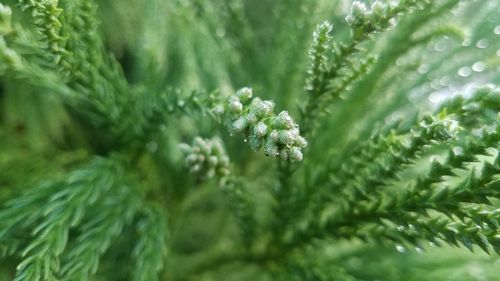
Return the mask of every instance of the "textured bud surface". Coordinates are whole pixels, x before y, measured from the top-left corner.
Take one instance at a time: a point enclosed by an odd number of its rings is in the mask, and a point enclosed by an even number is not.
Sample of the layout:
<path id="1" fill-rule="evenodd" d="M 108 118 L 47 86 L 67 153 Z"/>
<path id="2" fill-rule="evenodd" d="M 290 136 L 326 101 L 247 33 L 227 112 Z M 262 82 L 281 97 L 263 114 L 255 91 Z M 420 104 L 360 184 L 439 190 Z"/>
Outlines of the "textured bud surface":
<path id="1" fill-rule="evenodd" d="M 231 95 L 227 98 L 228 102 L 228 112 L 231 112 L 228 123 L 231 133 L 242 133 L 245 139 L 249 140 L 252 149 L 258 151 L 263 147 L 264 155 L 275 158 L 278 157 L 284 160 L 289 160 L 293 162 L 300 162 L 302 159 L 302 149 L 306 147 L 307 143 L 305 139 L 300 134 L 299 127 L 287 111 L 281 111 L 277 116 L 273 113 L 274 105 L 273 101 L 262 100 L 257 97 L 253 97 L 253 93 L 251 88 L 243 88 L 237 91 L 235 95 Z"/>

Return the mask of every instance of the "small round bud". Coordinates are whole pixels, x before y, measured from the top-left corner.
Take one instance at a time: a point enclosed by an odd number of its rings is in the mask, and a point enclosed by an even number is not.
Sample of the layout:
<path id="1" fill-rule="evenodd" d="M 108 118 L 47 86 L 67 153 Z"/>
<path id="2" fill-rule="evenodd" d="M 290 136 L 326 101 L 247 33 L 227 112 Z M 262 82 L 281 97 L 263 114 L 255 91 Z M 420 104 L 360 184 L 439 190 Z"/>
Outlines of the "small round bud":
<path id="1" fill-rule="evenodd" d="M 301 151 L 298 147 L 292 147 L 289 152 L 289 156 L 291 161 L 294 162 L 298 162 L 302 161 L 303 157 L 303 155 Z"/>
<path id="2" fill-rule="evenodd" d="M 379 17 L 383 17 L 386 15 L 387 11 L 387 5 L 378 0 L 372 4 L 372 5 L 371 9 L 373 14 Z"/>
<path id="3" fill-rule="evenodd" d="M 265 143 L 264 148 L 264 154 L 267 156 L 273 157 L 277 157 L 279 154 L 278 146 L 273 142 L 271 141 L 269 141 Z"/>
<path id="4" fill-rule="evenodd" d="M 295 125 L 294 121 L 288 113 L 287 111 L 283 111 L 281 112 L 280 112 L 276 118 L 275 117 L 274 124 L 275 126 L 280 129 L 290 129 L 294 127 Z"/>
<path id="5" fill-rule="evenodd" d="M 233 101 L 229 103 L 229 108 L 232 113 L 239 113 L 243 110 L 243 106 L 241 102 L 237 101 Z"/>
<path id="6" fill-rule="evenodd" d="M 307 145 L 307 140 L 301 136 L 298 136 L 295 140 L 295 146 L 299 147 L 300 148 L 305 148 Z"/>
<path id="7" fill-rule="evenodd" d="M 279 137 L 280 135 L 278 131 L 277 130 L 273 130 L 270 134 L 270 140 L 272 140 L 274 142 L 279 142 Z"/>
<path id="8" fill-rule="evenodd" d="M 248 124 L 248 122 L 246 118 L 244 117 L 240 117 L 235 121 L 233 122 L 232 127 L 232 131 L 235 132 L 241 132 L 247 128 Z"/>
<path id="9" fill-rule="evenodd" d="M 191 166 L 190 171 L 193 173 L 195 173 L 201 170 L 201 166 L 198 164 L 194 164 L 196 165 Z"/>
<path id="10" fill-rule="evenodd" d="M 251 111 L 245 116 L 248 121 L 248 123 L 252 125 L 258 122 L 259 119 L 258 118 L 254 112 L 252 111 Z"/>
<path id="11" fill-rule="evenodd" d="M 214 114 L 219 115 L 219 116 L 224 114 L 225 111 L 223 106 L 221 105 L 217 105 L 213 110 Z"/>
<path id="12" fill-rule="evenodd" d="M 268 115 L 272 113 L 274 107 L 274 103 L 270 101 L 260 101 L 260 102 L 253 104 L 253 108 L 256 115 L 260 117 L 268 116 Z"/>
<path id="13" fill-rule="evenodd" d="M 197 154 L 190 154 L 186 157 L 186 161 L 188 165 L 195 163 L 198 159 Z"/>
<path id="14" fill-rule="evenodd" d="M 296 136 L 293 132 L 292 130 L 284 130 L 279 132 L 279 142 L 287 146 L 291 146 L 294 143 Z"/>
<path id="15" fill-rule="evenodd" d="M 267 134 L 268 128 L 266 124 L 262 122 L 259 122 L 255 127 L 254 131 L 255 135 L 259 137 L 263 137 Z"/>
<path id="16" fill-rule="evenodd" d="M 243 87 L 245 88 L 242 88 L 236 92 L 236 96 L 242 101 L 245 102 L 251 99 L 253 95 L 253 93 L 252 89 L 248 87 Z"/>
<path id="17" fill-rule="evenodd" d="M 178 146 L 181 151 L 182 152 L 186 154 L 190 153 L 191 152 L 191 148 L 188 144 L 184 143 L 180 143 Z"/>
<path id="18" fill-rule="evenodd" d="M 208 161 L 209 165 L 214 166 L 216 166 L 218 163 L 219 162 L 217 157 L 215 156 L 210 156 L 208 159 Z"/>

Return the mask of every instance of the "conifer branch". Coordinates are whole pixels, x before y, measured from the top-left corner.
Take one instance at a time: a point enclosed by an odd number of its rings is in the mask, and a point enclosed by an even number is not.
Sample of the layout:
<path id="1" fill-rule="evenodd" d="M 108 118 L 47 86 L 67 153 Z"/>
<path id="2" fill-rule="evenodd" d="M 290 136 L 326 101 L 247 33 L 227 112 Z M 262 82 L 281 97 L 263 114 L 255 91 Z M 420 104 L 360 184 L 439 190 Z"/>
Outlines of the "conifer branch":
<path id="1" fill-rule="evenodd" d="M 160 280 L 159 275 L 165 263 L 164 260 L 167 253 L 167 228 L 166 217 L 163 211 L 157 206 L 148 205 L 143 208 L 142 213 L 143 216 L 136 226 L 140 237 L 136 244 L 133 252 L 134 262 L 132 280 L 137 281 L 150 281 Z"/>
<path id="2" fill-rule="evenodd" d="M 0 212 L 0 216 L 5 216 L 9 218 L 7 227 L 2 226 L 2 232 L 7 233 L 19 225 L 26 227 L 34 223 L 39 223 L 32 231 L 33 239 L 24 249 L 22 253 L 23 259 L 17 268 L 16 280 L 58 280 L 57 275 L 60 269 L 60 257 L 67 244 L 69 230 L 78 226 L 88 208 L 94 204 L 102 195 L 115 185 L 116 179 L 123 173 L 121 167 L 116 163 L 116 159 L 108 160 L 101 158 L 96 158 L 87 167 L 72 173 L 65 180 L 46 183 L 27 192 L 24 196 L 14 199 L 7 204 L 6 208 Z M 34 214 L 33 210 L 40 210 Z M 15 216 L 9 215 L 13 213 L 17 214 Z"/>
<path id="3" fill-rule="evenodd" d="M 70 242 L 69 249 L 64 252 L 62 256 L 62 263 L 60 274 L 63 280 L 88 280 L 91 276 L 97 272 L 101 256 L 105 253 L 114 240 L 133 219 L 142 204 L 142 194 L 135 188 L 125 185 L 114 187 L 113 193 L 98 201 L 94 208 L 99 211 L 92 210 L 87 211 L 86 217 L 78 228 L 79 234 L 75 239 Z"/>
<path id="4" fill-rule="evenodd" d="M 331 66 L 315 80 L 324 82 L 317 85 L 316 89 L 312 92 L 306 105 L 302 111 L 302 126 L 306 137 L 314 127 L 317 117 L 334 101 L 341 97 L 341 94 L 357 79 L 368 72 L 368 66 L 374 63 L 374 58 L 370 57 L 363 59 L 354 57 L 358 53 L 367 53 L 359 46 L 374 34 L 382 31 L 390 27 L 391 23 L 394 19 L 402 14 L 409 12 L 415 9 L 423 10 L 432 5 L 432 1 L 420 1 L 414 0 L 404 1 L 400 1 L 396 4 L 383 3 L 377 0 L 373 4 L 369 10 L 364 3 L 357 1 L 353 2 L 351 14 L 346 17 L 346 21 L 350 25 L 352 33 L 352 37 L 350 41 L 346 43 L 338 43 L 333 45 L 334 58 Z M 310 52 L 314 52 L 314 48 L 318 48 L 313 46 Z"/>

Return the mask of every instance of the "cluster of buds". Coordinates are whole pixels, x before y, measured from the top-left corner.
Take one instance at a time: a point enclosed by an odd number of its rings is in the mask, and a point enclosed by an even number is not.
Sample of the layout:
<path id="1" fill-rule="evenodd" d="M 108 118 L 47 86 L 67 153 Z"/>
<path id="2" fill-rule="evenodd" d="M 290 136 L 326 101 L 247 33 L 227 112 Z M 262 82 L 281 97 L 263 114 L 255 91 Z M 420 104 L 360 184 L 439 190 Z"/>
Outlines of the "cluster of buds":
<path id="1" fill-rule="evenodd" d="M 373 2 L 370 8 L 363 2 L 359 1 L 353 1 L 351 8 L 351 13 L 346 17 L 346 21 L 351 27 L 355 28 L 359 28 L 363 26 L 370 25 L 374 27 L 382 28 L 387 27 L 387 21 L 391 18 L 398 7 L 397 2 L 389 1 L 388 3 L 377 0 Z M 407 4 L 411 5 L 412 3 Z"/>
<path id="2" fill-rule="evenodd" d="M 224 149 L 222 142 L 219 138 L 205 139 L 199 137 L 195 137 L 191 145 L 182 142 L 179 146 L 180 150 L 186 155 L 185 162 L 186 166 L 189 167 L 191 173 L 199 174 L 206 179 L 216 178 L 219 179 L 219 184 L 222 185 L 226 182 L 230 173 L 230 166 L 229 159 Z"/>
<path id="3" fill-rule="evenodd" d="M 274 105 L 273 101 L 262 100 L 257 97 L 253 97 L 252 89 L 246 87 L 237 91 L 235 95 L 231 95 L 228 99 L 226 106 L 230 121 L 229 126 L 232 133 L 242 133 L 255 151 L 263 150 L 266 156 L 273 157 L 278 157 L 284 160 L 289 160 L 293 162 L 299 162 L 303 159 L 302 149 L 307 145 L 307 141 L 301 136 L 298 126 L 290 116 L 287 111 L 282 111 L 276 116 L 273 111 Z"/>

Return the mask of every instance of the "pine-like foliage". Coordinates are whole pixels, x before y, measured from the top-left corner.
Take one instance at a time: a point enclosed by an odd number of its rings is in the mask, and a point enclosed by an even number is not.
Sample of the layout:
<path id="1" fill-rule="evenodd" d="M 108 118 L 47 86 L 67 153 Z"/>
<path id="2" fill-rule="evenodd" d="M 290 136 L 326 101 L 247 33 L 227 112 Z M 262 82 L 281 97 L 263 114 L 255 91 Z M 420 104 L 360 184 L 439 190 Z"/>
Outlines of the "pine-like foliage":
<path id="1" fill-rule="evenodd" d="M 500 280 L 500 87 L 500 1 L 416 0 L 201 1 L 123 0 L 4 0 L 0 4 L 0 280 L 29 281 L 98 280 L 306 280 L 311 281 L 376 280 Z"/>

